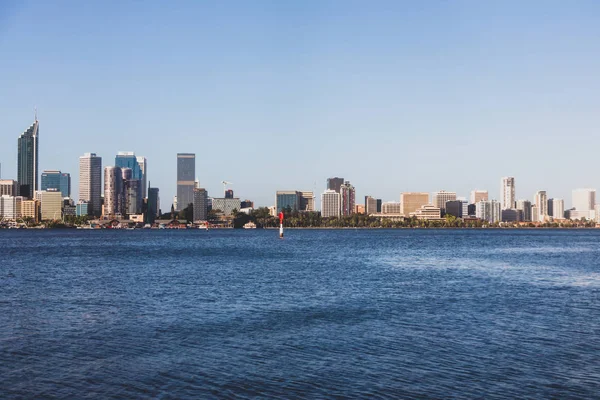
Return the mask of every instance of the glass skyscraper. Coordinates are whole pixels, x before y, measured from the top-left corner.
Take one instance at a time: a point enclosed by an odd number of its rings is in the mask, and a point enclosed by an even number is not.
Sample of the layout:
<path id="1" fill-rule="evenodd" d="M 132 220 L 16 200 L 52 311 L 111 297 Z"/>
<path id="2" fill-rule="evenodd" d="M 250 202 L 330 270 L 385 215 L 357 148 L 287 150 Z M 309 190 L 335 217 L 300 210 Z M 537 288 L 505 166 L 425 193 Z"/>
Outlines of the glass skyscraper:
<path id="1" fill-rule="evenodd" d="M 39 123 L 36 116 L 34 123 L 18 138 L 17 176 L 19 195 L 28 198 L 33 198 L 35 193 L 38 189 L 39 176 L 38 171 L 38 158 L 39 152 L 38 148 L 39 142 L 38 138 L 39 130 Z"/>
<path id="2" fill-rule="evenodd" d="M 61 192 L 63 198 L 70 197 L 71 193 L 71 178 L 69 173 L 63 173 L 60 171 L 43 171 L 41 178 L 41 190 L 45 191 L 49 189 L 53 189 Z"/>
<path id="3" fill-rule="evenodd" d="M 132 179 L 136 179 L 144 182 L 143 170 L 138 159 L 144 159 L 144 165 L 145 163 L 145 157 L 136 157 L 133 152 L 119 152 L 115 158 L 115 166 L 116 166 L 122 169 L 125 168 L 130 168 L 132 171 Z"/>
<path id="4" fill-rule="evenodd" d="M 190 204 L 193 204 L 194 200 L 195 174 L 195 154 L 191 153 L 177 153 L 177 211 L 184 209 Z"/>

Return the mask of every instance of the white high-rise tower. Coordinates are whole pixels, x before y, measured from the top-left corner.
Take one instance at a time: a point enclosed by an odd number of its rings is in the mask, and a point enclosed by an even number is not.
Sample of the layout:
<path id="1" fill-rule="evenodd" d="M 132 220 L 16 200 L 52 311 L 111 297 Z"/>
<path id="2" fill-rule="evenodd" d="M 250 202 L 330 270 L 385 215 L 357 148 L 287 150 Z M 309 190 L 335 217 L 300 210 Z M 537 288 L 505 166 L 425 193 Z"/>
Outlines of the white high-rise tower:
<path id="1" fill-rule="evenodd" d="M 79 201 L 84 201 L 88 203 L 88 215 L 99 216 L 101 213 L 102 176 L 102 158 L 97 156 L 95 153 L 86 153 L 79 158 Z"/>
<path id="2" fill-rule="evenodd" d="M 502 209 L 511 209 L 515 207 L 515 177 L 503 177 L 501 187 L 501 205 Z"/>

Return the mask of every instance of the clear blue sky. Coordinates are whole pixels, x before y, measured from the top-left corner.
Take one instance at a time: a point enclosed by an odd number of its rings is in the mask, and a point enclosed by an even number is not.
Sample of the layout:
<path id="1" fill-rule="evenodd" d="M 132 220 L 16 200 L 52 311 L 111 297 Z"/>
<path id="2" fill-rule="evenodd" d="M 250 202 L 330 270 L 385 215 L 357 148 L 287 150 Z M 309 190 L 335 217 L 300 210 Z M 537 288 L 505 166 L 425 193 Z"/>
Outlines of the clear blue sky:
<path id="1" fill-rule="evenodd" d="M 150 182 L 160 188 L 163 209 L 168 209 L 176 188 L 176 152 L 196 152 L 197 177 L 212 196 L 222 194 L 221 180 L 231 181 L 236 194 L 262 205 L 273 205 L 276 189 L 315 190 L 318 198 L 328 176 L 343 176 L 357 187 L 357 200 L 368 194 L 388 200 L 398 200 L 401 191 L 453 190 L 466 197 L 473 188 L 488 189 L 492 197 L 498 197 L 501 176 L 516 176 L 517 198 L 532 198 L 535 190 L 546 189 L 550 197 L 563 197 L 569 206 L 573 187 L 599 187 L 598 150 L 600 143 L 600 1 L 301 1 L 262 1 L 88 2 L 0 1 L 0 159 L 3 178 L 16 178 L 16 137 L 32 122 L 35 105 L 40 119 L 40 169 L 60 169 L 73 175 L 73 195 L 77 197 L 78 157 L 88 151 L 103 156 L 103 166 L 112 165 L 117 151 L 133 151 L 148 158 Z"/>

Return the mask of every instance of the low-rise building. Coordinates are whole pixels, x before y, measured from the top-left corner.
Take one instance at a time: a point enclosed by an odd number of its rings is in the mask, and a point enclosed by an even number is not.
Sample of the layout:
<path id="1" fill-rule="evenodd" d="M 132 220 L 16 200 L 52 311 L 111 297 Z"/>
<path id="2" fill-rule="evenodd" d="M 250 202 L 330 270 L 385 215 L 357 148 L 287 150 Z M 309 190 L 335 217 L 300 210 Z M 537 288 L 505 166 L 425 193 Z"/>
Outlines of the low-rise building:
<path id="1" fill-rule="evenodd" d="M 41 193 L 41 221 L 52 220 L 60 220 L 62 217 L 63 206 L 64 204 L 62 195 L 60 191 L 45 191 Z"/>
<path id="2" fill-rule="evenodd" d="M 0 219 L 12 220 L 16 220 L 22 217 L 22 201 L 25 199 L 21 196 L 14 196 L 4 195 L 0 197 Z"/>
<path id="3" fill-rule="evenodd" d="M 400 215 L 401 213 L 401 203 L 392 201 L 390 202 L 383 202 L 382 205 L 382 213 L 383 215 L 388 214 L 396 214 Z"/>
<path id="4" fill-rule="evenodd" d="M 40 209 L 40 202 L 32 199 L 33 200 L 22 200 L 22 218 L 30 218 L 35 223 L 39 223 Z"/>
<path id="5" fill-rule="evenodd" d="M 422 205 L 422 206 L 414 212 L 410 213 L 411 218 L 413 216 L 421 220 L 437 220 L 441 219 L 441 212 L 440 208 L 430 204 Z"/>

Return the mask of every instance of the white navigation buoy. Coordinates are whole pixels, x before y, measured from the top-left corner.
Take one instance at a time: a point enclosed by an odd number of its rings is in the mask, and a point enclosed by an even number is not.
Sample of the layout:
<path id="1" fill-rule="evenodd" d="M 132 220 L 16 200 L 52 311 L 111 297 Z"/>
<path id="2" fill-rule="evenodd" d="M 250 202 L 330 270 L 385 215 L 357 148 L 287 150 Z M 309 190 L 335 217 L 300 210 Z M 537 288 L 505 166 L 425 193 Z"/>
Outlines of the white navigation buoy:
<path id="1" fill-rule="evenodd" d="M 283 230 L 283 222 L 284 216 L 283 212 L 280 212 L 279 214 L 280 224 L 279 237 L 282 239 L 284 235 Z"/>

